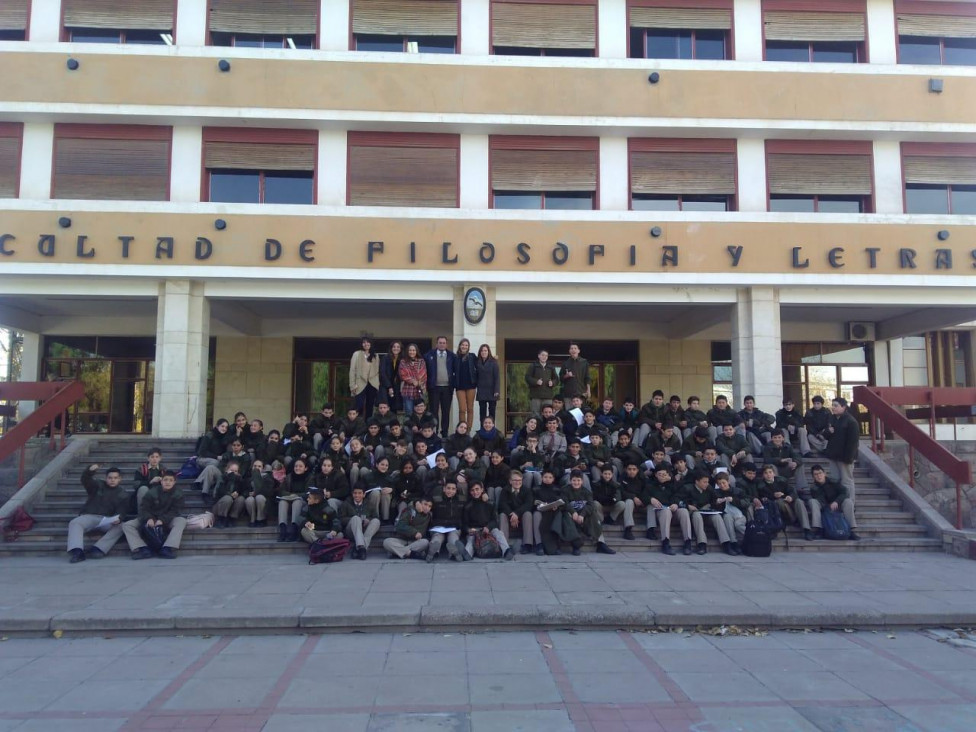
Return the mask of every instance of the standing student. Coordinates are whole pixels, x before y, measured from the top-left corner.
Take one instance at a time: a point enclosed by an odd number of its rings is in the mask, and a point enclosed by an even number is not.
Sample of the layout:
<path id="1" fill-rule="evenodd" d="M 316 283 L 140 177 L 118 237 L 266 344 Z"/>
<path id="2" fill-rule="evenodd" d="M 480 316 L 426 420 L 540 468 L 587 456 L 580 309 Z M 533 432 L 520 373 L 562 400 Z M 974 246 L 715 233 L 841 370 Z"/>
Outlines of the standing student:
<path id="1" fill-rule="evenodd" d="M 498 520 L 500 531 L 508 542 L 513 531 L 521 531 L 522 535 L 521 554 L 527 554 L 533 551 L 535 543 L 533 514 L 534 502 L 534 496 L 532 490 L 523 483 L 523 476 L 519 470 L 511 470 L 509 476 L 508 485 L 502 489 L 498 503 Z"/>
<path id="2" fill-rule="evenodd" d="M 549 354 L 542 348 L 538 353 L 536 362 L 531 365 L 526 372 L 524 379 L 529 389 L 530 410 L 533 415 L 540 415 L 543 404 L 551 401 L 555 393 L 555 389 L 558 383 L 558 378 L 555 368 L 548 362 Z"/>
<path id="3" fill-rule="evenodd" d="M 311 544 L 320 539 L 333 539 L 342 532 L 341 522 L 336 512 L 325 500 L 321 490 L 315 487 L 310 487 L 306 497 L 306 505 L 301 517 L 302 526 L 301 537 L 306 543 Z"/>
<path id="4" fill-rule="evenodd" d="M 168 472 L 162 476 L 160 484 L 150 489 L 141 502 L 137 518 L 123 523 L 123 531 L 134 561 L 154 556 L 139 533 L 142 528 L 151 529 L 158 527 L 170 530 L 159 554 L 160 558 L 175 559 L 187 521 L 183 517 L 183 495 L 181 489 L 176 486 L 176 479 L 174 473 Z"/>
<path id="5" fill-rule="evenodd" d="M 123 534 L 123 527 L 130 504 L 129 494 L 121 484 L 121 474 L 118 468 L 112 467 L 108 470 L 104 481 L 94 478 L 99 466 L 93 463 L 82 475 L 81 482 L 87 494 L 87 499 L 78 516 L 71 520 L 68 525 L 67 549 L 71 563 L 77 563 L 85 560 L 84 541 L 85 533 L 96 530 L 104 520 L 110 519 L 108 526 L 101 529 L 104 533 L 97 543 L 88 550 L 88 557 L 95 559 L 104 558 Z"/>
<path id="6" fill-rule="evenodd" d="M 419 348 L 414 342 L 407 345 L 406 358 L 401 360 L 398 369 L 400 380 L 400 391 L 404 412 L 408 418 L 414 415 L 416 403 L 424 401 L 427 387 L 427 373 L 426 362 L 421 356 Z"/>
<path id="7" fill-rule="evenodd" d="M 390 344 L 389 351 L 380 358 L 379 372 L 380 390 L 378 397 L 378 402 L 389 406 L 390 411 L 395 414 L 403 409 L 400 386 L 399 365 L 402 357 L 403 344 L 397 339 Z"/>
<path id="8" fill-rule="evenodd" d="M 431 414 L 437 418 L 441 436 L 446 438 L 448 434 L 453 393 L 457 382 L 457 356 L 448 349 L 447 337 L 439 336 L 436 341 L 436 347 L 424 355 L 427 371 L 427 389 L 429 394 Z"/>
<path id="9" fill-rule="evenodd" d="M 464 524 L 467 535 L 466 549 L 469 554 L 475 555 L 475 544 L 477 535 L 486 536 L 491 535 L 498 543 L 504 559 L 511 560 L 514 555 L 504 535 L 498 528 L 498 519 L 495 509 L 484 490 L 482 482 L 474 482 L 468 486 L 468 500 L 464 510 Z"/>
<path id="10" fill-rule="evenodd" d="M 383 545 L 390 558 L 404 559 L 408 557 L 416 559 L 425 559 L 429 544 L 429 540 L 425 538 L 430 527 L 432 502 L 427 499 L 419 499 L 401 514 L 395 526 L 394 536 L 384 540 Z"/>
<path id="11" fill-rule="evenodd" d="M 479 406 L 479 419 L 483 422 L 485 418 L 496 419 L 496 408 L 500 395 L 500 378 L 498 361 L 492 354 L 490 347 L 486 344 L 480 344 L 476 361 L 477 389 L 476 396 Z"/>
<path id="12" fill-rule="evenodd" d="M 456 395 L 459 411 L 459 419 L 468 422 L 472 421 L 474 417 L 474 403 L 476 396 L 478 380 L 477 369 L 477 357 L 471 351 L 470 341 L 466 338 L 462 338 L 458 343 L 456 355 Z"/>
<path id="13" fill-rule="evenodd" d="M 359 414 L 365 419 L 372 415 L 380 383 L 379 378 L 379 359 L 372 351 L 372 339 L 368 336 L 364 335 L 361 342 L 361 349 L 354 352 L 350 361 L 349 376 L 350 395 L 355 399 L 355 405 Z"/>
<path id="14" fill-rule="evenodd" d="M 431 528 L 453 529 L 447 533 L 430 531 L 430 542 L 426 557 L 427 562 L 433 562 L 439 553 L 442 546 L 446 546 L 449 555 L 453 561 L 468 561 L 473 559 L 460 539 L 464 533 L 463 514 L 465 505 L 458 493 L 456 483 L 449 482 L 444 485 L 441 498 L 433 504 L 431 523 Z"/>
<path id="15" fill-rule="evenodd" d="M 340 509 L 340 517 L 346 537 L 355 543 L 354 559 L 364 560 L 367 558 L 369 545 L 380 528 L 380 521 L 375 511 L 365 499 L 365 493 L 362 486 L 354 486 L 349 497 L 344 501 Z"/>
<path id="16" fill-rule="evenodd" d="M 591 378 L 589 372 L 589 364 L 587 360 L 581 357 L 579 344 L 569 343 L 569 357 L 564 361 L 560 373 L 560 377 L 563 387 L 563 393 L 572 396 L 579 395 L 588 401 L 590 394 Z"/>
<path id="17" fill-rule="evenodd" d="M 828 441 L 823 454 L 830 460 L 831 478 L 844 486 L 850 499 L 855 501 L 855 484 L 853 472 L 859 446 L 860 428 L 856 419 L 849 413 L 847 400 L 839 396 L 831 402 L 831 416 L 828 428 Z"/>
<path id="18" fill-rule="evenodd" d="M 850 539 L 856 541 L 860 540 L 860 536 L 856 532 L 857 524 L 855 516 L 854 505 L 843 485 L 828 479 L 826 473 L 820 465 L 814 465 L 811 470 L 813 481 L 811 487 L 811 496 L 809 503 L 812 525 L 816 531 L 816 536 L 821 539 L 823 535 L 822 524 L 822 510 L 842 511 L 850 527 Z"/>

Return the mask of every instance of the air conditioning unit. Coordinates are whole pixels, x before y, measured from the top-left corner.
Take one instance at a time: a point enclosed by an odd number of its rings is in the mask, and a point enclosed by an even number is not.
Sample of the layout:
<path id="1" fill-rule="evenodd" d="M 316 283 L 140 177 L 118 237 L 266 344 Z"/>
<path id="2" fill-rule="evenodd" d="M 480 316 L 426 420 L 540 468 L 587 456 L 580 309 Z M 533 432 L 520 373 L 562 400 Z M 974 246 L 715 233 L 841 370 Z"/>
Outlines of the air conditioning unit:
<path id="1" fill-rule="evenodd" d="M 849 341 L 856 342 L 871 342 L 876 340 L 875 327 L 875 323 L 871 322 L 857 321 L 852 321 L 847 323 L 847 337 Z"/>

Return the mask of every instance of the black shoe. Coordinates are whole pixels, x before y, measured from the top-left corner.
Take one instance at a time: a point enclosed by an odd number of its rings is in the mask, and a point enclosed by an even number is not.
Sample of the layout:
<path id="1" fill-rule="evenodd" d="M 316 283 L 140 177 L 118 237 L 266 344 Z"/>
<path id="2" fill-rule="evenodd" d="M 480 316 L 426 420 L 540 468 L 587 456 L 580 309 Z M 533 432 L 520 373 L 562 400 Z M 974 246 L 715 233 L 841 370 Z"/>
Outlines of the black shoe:
<path id="1" fill-rule="evenodd" d="M 730 556 L 735 556 L 734 552 L 732 548 L 731 542 L 726 542 L 722 544 L 722 548 L 725 553 Z"/>
<path id="2" fill-rule="evenodd" d="M 228 528 L 229 524 L 227 522 L 226 518 L 222 516 L 217 516 L 215 520 L 215 528 L 221 529 Z"/>
<path id="3" fill-rule="evenodd" d="M 617 553 L 614 549 L 610 548 L 605 542 L 598 542 L 596 549 L 597 553 L 612 555 Z"/>
<path id="4" fill-rule="evenodd" d="M 287 542 L 297 542 L 299 539 L 299 528 L 297 523 L 291 523 L 288 528 L 288 533 Z"/>
<path id="5" fill-rule="evenodd" d="M 153 557 L 153 553 L 149 549 L 148 547 L 144 546 L 131 553 L 132 560 L 140 560 Z"/>
<path id="6" fill-rule="evenodd" d="M 732 542 L 731 544 L 732 556 L 739 556 L 743 553 L 737 542 Z"/>
<path id="7" fill-rule="evenodd" d="M 849 535 L 849 539 L 855 541 L 859 541 L 862 539 L 861 538 L 856 532 L 852 530 Z"/>
<path id="8" fill-rule="evenodd" d="M 425 561 L 428 563 L 431 563 L 435 561 L 436 557 L 436 555 L 430 552 L 428 552 L 425 557 Z"/>
<path id="9" fill-rule="evenodd" d="M 214 503 L 214 499 L 211 495 L 207 494 L 202 494 L 202 499 L 203 505 L 207 508 L 212 507 Z"/>
<path id="10" fill-rule="evenodd" d="M 92 545 L 86 552 L 88 558 L 93 559 L 102 559 L 106 557 L 106 553 L 97 547 Z"/>
<path id="11" fill-rule="evenodd" d="M 288 533 L 288 529 L 287 524 L 283 523 L 279 523 L 278 529 L 278 533 L 277 542 L 281 543 L 287 540 Z"/>
<path id="12" fill-rule="evenodd" d="M 528 554 L 532 553 L 533 549 L 533 545 L 523 543 L 520 548 L 520 554 Z"/>
<path id="13" fill-rule="evenodd" d="M 623 534 L 623 539 L 628 540 L 635 540 L 632 527 L 625 527 Z"/>
<path id="14" fill-rule="evenodd" d="M 672 548 L 669 540 L 663 540 L 661 546 L 661 552 L 666 555 L 671 556 L 675 556 L 676 553 L 674 549 Z"/>
<path id="15" fill-rule="evenodd" d="M 266 519 L 265 520 L 261 520 L 256 522 L 257 527 L 267 527 L 268 523 Z"/>
<path id="16" fill-rule="evenodd" d="M 170 547 L 164 546 L 160 551 L 159 556 L 160 558 L 169 559 L 175 559 L 177 556 L 176 551 Z"/>
<path id="17" fill-rule="evenodd" d="M 85 553 L 82 549 L 75 548 L 77 549 L 73 549 L 68 553 L 70 554 L 69 563 L 76 563 L 81 562 L 86 560 Z"/>
<path id="18" fill-rule="evenodd" d="M 552 552 L 553 557 L 554 556 L 560 556 L 563 554 L 562 553 L 561 549 L 557 548 Z"/>
<path id="19" fill-rule="evenodd" d="M 704 543 L 698 543 L 696 553 L 699 555 L 703 555 L 707 554 L 707 545 Z"/>
<path id="20" fill-rule="evenodd" d="M 426 555 L 422 552 L 412 551 L 409 556 L 410 559 L 419 560 L 426 560 Z"/>
<path id="21" fill-rule="evenodd" d="M 473 558 L 466 548 L 464 542 L 458 540 L 454 543 L 457 550 L 463 561 L 471 561 Z"/>
<path id="22" fill-rule="evenodd" d="M 611 516 L 610 515 L 606 515 L 603 520 L 603 524 L 606 525 L 615 525 L 616 523 L 615 519 Z"/>
<path id="23" fill-rule="evenodd" d="M 357 559 L 362 560 L 366 560 L 368 556 L 368 551 L 366 547 L 358 547 L 357 552 Z"/>
<path id="24" fill-rule="evenodd" d="M 535 546 L 535 552 L 536 556 L 544 556 L 545 554 L 544 546 L 540 543 Z"/>
<path id="25" fill-rule="evenodd" d="M 692 543 L 690 539 L 684 540 L 683 551 L 684 556 L 690 556 L 692 553 Z"/>
<path id="26" fill-rule="evenodd" d="M 259 524 L 255 521 L 252 521 L 248 523 L 248 527 L 251 528 L 257 528 Z"/>
<path id="27" fill-rule="evenodd" d="M 506 561 L 510 561 L 514 559 L 514 554 L 513 549 L 509 548 L 504 552 L 503 557 Z"/>
<path id="28" fill-rule="evenodd" d="M 821 529 L 815 529 L 814 532 L 814 540 L 818 540 L 823 539 L 823 530 Z"/>
<path id="29" fill-rule="evenodd" d="M 804 529 L 803 533 L 805 541 L 813 541 L 814 539 L 813 533 L 808 529 Z"/>
<path id="30" fill-rule="evenodd" d="M 647 529 L 645 533 L 646 538 L 652 541 L 656 540 L 656 528 L 652 527 Z"/>
<path id="31" fill-rule="evenodd" d="M 581 549 L 578 547 L 573 547 L 572 551 L 572 555 L 575 556 L 580 556 L 581 554 Z"/>

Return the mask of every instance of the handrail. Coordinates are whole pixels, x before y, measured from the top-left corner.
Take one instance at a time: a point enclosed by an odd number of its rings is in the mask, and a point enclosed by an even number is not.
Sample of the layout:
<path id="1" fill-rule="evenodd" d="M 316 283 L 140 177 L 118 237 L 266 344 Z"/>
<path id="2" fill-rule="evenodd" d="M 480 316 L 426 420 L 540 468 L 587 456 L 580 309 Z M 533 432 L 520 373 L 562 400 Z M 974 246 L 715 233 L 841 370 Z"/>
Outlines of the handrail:
<path id="1" fill-rule="evenodd" d="M 0 399 L 8 400 L 43 400 L 42 404 L 0 437 L 0 462 L 20 450 L 20 456 L 18 478 L 18 488 L 23 486 L 25 449 L 27 442 L 46 426 L 50 425 L 50 449 L 57 451 L 65 447 L 65 427 L 67 420 L 67 412 L 72 405 L 84 398 L 85 392 L 83 383 L 79 381 L 70 382 L 12 382 L 0 383 Z M 56 422 L 60 415 L 60 448 L 55 448 Z"/>
<path id="2" fill-rule="evenodd" d="M 865 406 L 871 414 L 870 425 L 872 448 L 875 452 L 884 452 L 884 432 L 886 428 L 898 435 L 909 445 L 909 482 L 914 488 L 914 454 L 916 450 L 956 483 L 956 528 L 962 529 L 961 486 L 972 484 L 972 467 L 968 461 L 958 458 L 934 439 L 934 418 L 929 426 L 933 434 L 928 435 L 887 401 L 885 397 L 903 404 L 913 404 L 928 403 L 934 412 L 935 405 L 954 405 L 954 399 L 971 399 L 971 389 L 934 388 L 926 389 L 890 387 L 855 386 L 853 392 L 855 402 Z M 973 400 L 962 403 L 972 404 Z M 878 446 L 880 434 L 880 451 Z"/>

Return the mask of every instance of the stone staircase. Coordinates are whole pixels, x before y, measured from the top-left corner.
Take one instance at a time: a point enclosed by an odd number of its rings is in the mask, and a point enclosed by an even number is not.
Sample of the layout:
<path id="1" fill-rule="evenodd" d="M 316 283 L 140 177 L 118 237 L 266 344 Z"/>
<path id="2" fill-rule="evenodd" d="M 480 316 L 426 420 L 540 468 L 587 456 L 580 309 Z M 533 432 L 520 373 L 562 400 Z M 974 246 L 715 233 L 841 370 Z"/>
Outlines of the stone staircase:
<path id="1" fill-rule="evenodd" d="M 165 467 L 176 470 L 193 451 L 194 440 L 162 440 L 147 438 L 101 438 L 85 460 L 71 466 L 59 482 L 31 512 L 36 521 L 34 528 L 11 543 L 0 542 L 0 557 L 50 555 L 64 552 L 68 522 L 75 517 L 84 502 L 85 494 L 80 482 L 81 473 L 89 464 L 98 463 L 103 471 L 113 465 L 121 468 L 124 485 L 131 486 L 133 473 L 144 461 L 146 452 L 154 445 L 163 449 Z M 928 535 L 925 527 L 916 522 L 912 514 L 904 510 L 902 503 L 863 470 L 855 469 L 859 541 L 805 541 L 798 529 L 790 529 L 790 551 L 943 551 L 942 540 Z M 303 554 L 308 550 L 303 543 L 280 543 L 276 541 L 277 529 L 269 512 L 269 527 L 248 529 L 245 521 L 230 529 L 187 530 L 183 537 L 182 552 L 188 554 Z M 626 551 L 657 551 L 659 543 L 646 540 L 640 527 L 642 517 L 638 517 L 637 540 L 623 540 L 621 525 L 604 527 L 609 546 Z M 205 509 L 200 493 L 192 488 L 192 481 L 180 481 L 186 500 L 187 513 L 199 513 Z M 373 543 L 373 553 L 379 555 L 381 540 L 391 534 L 391 528 L 383 527 Z M 111 553 L 115 556 L 125 556 L 128 547 L 122 539 Z M 709 543 L 710 552 L 720 551 L 717 541 L 711 536 Z M 776 550 L 785 550 L 785 540 L 781 537 L 775 541 Z M 672 541 L 680 551 L 680 529 L 676 540 L 673 526 Z M 93 542 L 96 535 L 89 535 L 89 542 Z"/>

